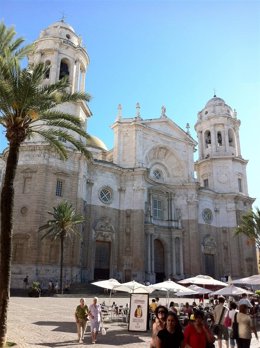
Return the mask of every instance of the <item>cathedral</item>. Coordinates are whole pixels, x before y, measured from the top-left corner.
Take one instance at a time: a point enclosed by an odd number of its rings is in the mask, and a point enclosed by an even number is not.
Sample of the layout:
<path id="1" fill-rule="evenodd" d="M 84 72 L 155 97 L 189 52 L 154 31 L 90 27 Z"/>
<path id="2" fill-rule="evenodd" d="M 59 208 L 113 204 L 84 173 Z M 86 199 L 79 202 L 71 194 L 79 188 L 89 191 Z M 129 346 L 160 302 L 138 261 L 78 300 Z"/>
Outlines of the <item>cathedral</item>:
<path id="1" fill-rule="evenodd" d="M 133 118 L 124 118 L 120 104 L 112 127 L 114 134 L 114 147 L 109 150 L 101 139 L 91 136 L 87 145 L 93 156 L 92 160 L 88 160 L 71 146 L 66 144 L 70 158 L 63 162 L 41 138 L 28 139 L 21 147 L 15 185 L 12 272 L 12 287 L 21 287 L 23 278 L 28 273 L 30 280 L 38 280 L 44 284 L 59 278 L 60 243 L 47 238 L 42 239 L 38 229 L 50 219 L 48 213 L 63 200 L 71 202 L 78 213 L 85 217 L 85 222 L 80 228 L 81 238 L 75 237 L 65 240 L 64 255 L 64 281 L 71 283 L 84 283 L 100 279 L 115 278 L 123 282 L 133 280 L 154 283 L 170 278 L 176 280 L 200 274 L 207 274 L 219 279 L 227 275 L 237 278 L 257 273 L 256 248 L 243 236 L 235 237 L 234 232 L 243 214 L 251 208 L 254 200 L 248 194 L 246 166 L 248 161 L 242 158 L 239 135 L 240 122 L 235 111 L 222 99 L 214 95 L 198 113 L 195 129 L 198 139 L 194 141 L 189 132 L 189 124 L 184 131 L 166 115 L 166 109 L 162 106 L 160 118 L 142 119 L 138 102 Z M 69 78 L 71 91 L 84 91 L 89 58 L 80 38 L 71 26 L 61 20 L 44 29 L 35 43 L 35 50 L 28 58 L 31 65 L 42 62 L 49 66 L 43 84 L 54 83 L 64 76 Z M 88 132 L 87 123 L 92 114 L 86 102 L 62 105 L 62 110 L 79 116 L 83 126 Z M 0 174 L 4 174 L 7 149 L 2 153 L 0 160 Z M 194 153 L 198 149 L 198 159 L 194 161 Z"/>

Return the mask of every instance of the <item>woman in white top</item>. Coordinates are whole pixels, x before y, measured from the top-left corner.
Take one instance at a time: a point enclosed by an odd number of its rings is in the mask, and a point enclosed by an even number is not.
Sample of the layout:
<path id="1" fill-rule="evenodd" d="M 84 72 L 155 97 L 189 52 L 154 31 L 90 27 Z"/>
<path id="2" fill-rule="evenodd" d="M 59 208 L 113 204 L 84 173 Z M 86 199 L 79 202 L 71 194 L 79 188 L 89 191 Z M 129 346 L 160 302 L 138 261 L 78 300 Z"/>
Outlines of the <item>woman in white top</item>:
<path id="1" fill-rule="evenodd" d="M 252 320 L 249 314 L 248 313 L 248 309 L 247 305 L 243 304 L 242 303 L 239 307 L 239 312 L 237 315 L 238 329 L 238 333 L 239 339 L 238 337 L 237 342 L 238 348 L 248 348 L 250 347 L 251 337 L 251 333 L 254 332 L 256 338 L 258 339 L 256 329 L 253 325 Z"/>
<path id="2" fill-rule="evenodd" d="M 100 330 L 101 316 L 101 308 L 100 304 L 97 304 L 98 298 L 96 297 L 93 298 L 93 302 L 89 307 L 89 313 L 88 311 L 91 327 L 92 343 L 96 343 L 97 339 L 97 335 L 99 330 Z"/>
<path id="3" fill-rule="evenodd" d="M 229 306 L 229 310 L 227 314 L 231 320 L 231 325 L 228 327 L 230 339 L 230 347 L 233 348 L 235 347 L 235 338 L 234 340 L 231 336 L 232 328 L 232 324 L 234 320 L 234 314 L 238 312 L 237 308 L 237 304 L 236 303 L 232 301 L 233 302 L 230 302 Z"/>

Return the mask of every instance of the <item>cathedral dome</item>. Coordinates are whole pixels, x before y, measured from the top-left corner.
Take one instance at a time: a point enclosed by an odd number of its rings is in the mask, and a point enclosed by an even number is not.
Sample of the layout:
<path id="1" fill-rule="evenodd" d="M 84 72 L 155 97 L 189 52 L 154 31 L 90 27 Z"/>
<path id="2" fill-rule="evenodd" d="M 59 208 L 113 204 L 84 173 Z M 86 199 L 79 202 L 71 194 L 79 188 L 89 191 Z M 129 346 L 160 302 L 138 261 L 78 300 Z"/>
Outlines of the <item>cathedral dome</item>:
<path id="1" fill-rule="evenodd" d="M 209 100 L 206 104 L 203 110 L 198 113 L 198 119 L 202 120 L 207 119 L 211 117 L 221 116 L 224 117 L 229 117 L 236 118 L 236 111 L 232 109 L 229 105 L 227 105 L 223 99 L 218 97 L 215 94 L 214 97 Z"/>
<path id="2" fill-rule="evenodd" d="M 62 20 L 60 21 L 58 21 L 52 24 L 48 27 L 48 29 L 55 28 L 61 28 L 69 30 L 73 32 L 74 34 L 75 32 L 75 31 L 72 26 L 71 26 L 67 23 Z"/>
<path id="3" fill-rule="evenodd" d="M 225 101 L 221 98 L 215 96 L 209 100 L 206 105 L 206 107 L 215 106 L 213 105 L 217 106 L 221 106 L 220 105 L 224 106 L 225 105 Z"/>
<path id="4" fill-rule="evenodd" d="M 87 140 L 87 146 L 88 146 L 96 148 L 103 150 L 108 151 L 108 148 L 107 147 L 102 140 L 95 136 L 91 135 L 90 136 Z"/>
<path id="5" fill-rule="evenodd" d="M 51 39 L 55 38 L 55 39 L 59 38 L 59 39 L 63 40 L 63 42 L 67 44 L 71 44 L 75 46 L 80 46 L 81 44 L 81 39 L 75 32 L 75 31 L 72 26 L 62 20 L 60 21 L 54 22 L 53 24 L 49 25 L 46 29 L 41 32 L 40 37 L 42 39 Z"/>

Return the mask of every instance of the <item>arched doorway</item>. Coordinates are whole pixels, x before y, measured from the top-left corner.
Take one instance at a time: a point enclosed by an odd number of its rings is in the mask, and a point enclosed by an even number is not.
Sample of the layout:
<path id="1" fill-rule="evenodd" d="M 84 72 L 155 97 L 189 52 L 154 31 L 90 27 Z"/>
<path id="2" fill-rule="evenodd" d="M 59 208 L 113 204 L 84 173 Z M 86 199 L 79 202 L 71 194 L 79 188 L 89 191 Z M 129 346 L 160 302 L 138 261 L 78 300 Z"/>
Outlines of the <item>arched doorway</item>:
<path id="1" fill-rule="evenodd" d="M 163 245 L 161 241 L 157 239 L 155 239 L 154 242 L 154 263 L 155 281 L 156 283 L 161 282 L 165 280 L 165 264 L 164 259 L 165 261 L 164 249 Z"/>
<path id="2" fill-rule="evenodd" d="M 94 279 L 96 280 L 109 279 L 110 273 L 110 262 L 111 246 L 111 242 L 107 241 L 96 241 L 95 261 L 94 272 Z"/>

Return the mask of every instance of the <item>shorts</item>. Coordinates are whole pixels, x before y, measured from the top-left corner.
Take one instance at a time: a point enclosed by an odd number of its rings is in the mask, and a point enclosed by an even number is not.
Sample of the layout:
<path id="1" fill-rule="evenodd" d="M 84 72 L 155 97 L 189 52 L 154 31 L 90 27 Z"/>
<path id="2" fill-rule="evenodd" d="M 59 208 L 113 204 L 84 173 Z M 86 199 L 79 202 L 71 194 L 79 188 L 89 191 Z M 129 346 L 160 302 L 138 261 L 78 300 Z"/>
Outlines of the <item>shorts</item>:
<path id="1" fill-rule="evenodd" d="M 229 337 L 228 328 L 223 325 L 219 325 L 220 328 L 218 336 L 218 339 L 223 339 L 227 341 L 229 340 Z"/>

